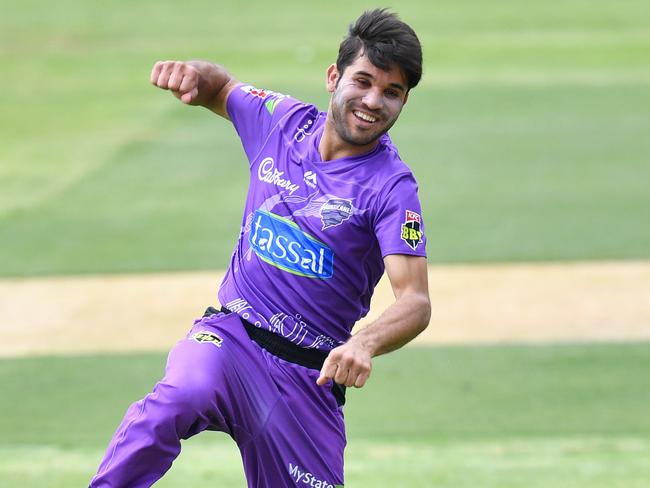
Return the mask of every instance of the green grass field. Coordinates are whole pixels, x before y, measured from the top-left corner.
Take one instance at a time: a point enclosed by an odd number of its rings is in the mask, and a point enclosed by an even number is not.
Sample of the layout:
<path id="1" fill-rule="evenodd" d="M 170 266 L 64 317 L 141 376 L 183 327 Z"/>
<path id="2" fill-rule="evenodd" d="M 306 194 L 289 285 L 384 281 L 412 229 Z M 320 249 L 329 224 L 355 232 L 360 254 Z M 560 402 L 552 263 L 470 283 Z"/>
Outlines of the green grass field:
<path id="1" fill-rule="evenodd" d="M 372 3 L 335 1 L 320 5 L 293 1 L 274 6 L 255 1 L 228 7 L 198 0 L 178 4 L 142 0 L 104 4 L 64 0 L 45 10 L 42 0 L 6 4 L 0 24 L 4 85 L 0 95 L 2 107 L 0 157 L 0 276 L 218 268 L 226 265 L 237 231 L 248 176 L 242 151 L 230 125 L 204 110 L 182 106 L 170 95 L 150 86 L 147 78 L 154 60 L 204 58 L 223 62 L 239 79 L 289 93 L 325 108 L 324 69 L 333 60 L 348 23 Z M 391 135 L 419 178 L 432 262 L 644 258 L 650 255 L 650 226 L 650 205 L 646 183 L 650 178 L 650 117 L 650 14 L 643 1 L 538 3 L 501 0 L 480 7 L 473 1 L 401 2 L 397 9 L 420 33 L 425 51 L 425 75 Z"/>
<path id="2" fill-rule="evenodd" d="M 425 348 L 411 348 L 377 359 L 373 377 L 365 389 L 349 392 L 347 405 L 348 447 L 346 458 L 346 487 L 368 487 L 519 488 L 541 487 L 642 488 L 650 481 L 650 418 L 647 414 L 650 392 L 646 385 L 650 344 L 630 345 L 593 345 Z M 43 487 L 84 486 L 95 471 L 106 444 L 128 404 L 146 393 L 162 374 L 165 358 L 162 354 L 0 360 L 1 407 L 0 486 Z M 233 442 L 223 434 L 208 432 L 185 442 L 182 454 L 159 486 L 244 487 L 239 455 Z"/>
<path id="3" fill-rule="evenodd" d="M 148 0 L 100 2 L 27 0 L 3 4 L 0 33 L 3 88 L 0 93 L 0 277 L 222 268 L 227 262 L 238 230 L 247 179 L 243 153 L 231 127 L 202 109 L 184 107 L 148 83 L 150 67 L 158 59 L 206 58 L 223 63 L 240 79 L 325 106 L 324 73 L 350 20 L 375 3 L 342 1 L 221 4 L 197 0 L 180 3 Z M 549 2 L 418 0 L 393 5 L 420 35 L 425 51 L 425 75 L 391 135 L 419 179 L 431 262 L 475 262 L 650 258 L 650 164 L 650 11 L 645 0 Z M 650 343 L 522 347 L 412 348 L 378 359 L 369 387 L 349 393 L 346 487 L 524 488 L 638 488 L 650 486 L 650 394 L 647 377 Z M 128 404 L 145 394 L 163 370 L 164 354 L 0 359 L 0 487 L 84 487 L 95 470 L 109 438 Z M 225 436 L 209 433 L 186 442 L 184 452 L 160 486 L 244 486 L 238 452 Z"/>

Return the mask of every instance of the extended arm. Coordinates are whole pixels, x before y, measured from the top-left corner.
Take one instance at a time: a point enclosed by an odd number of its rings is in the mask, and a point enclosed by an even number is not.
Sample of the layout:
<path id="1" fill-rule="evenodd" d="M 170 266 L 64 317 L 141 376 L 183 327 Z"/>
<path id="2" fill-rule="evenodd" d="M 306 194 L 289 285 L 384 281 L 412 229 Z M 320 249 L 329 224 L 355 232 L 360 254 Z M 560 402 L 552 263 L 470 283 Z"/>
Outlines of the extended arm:
<path id="1" fill-rule="evenodd" d="M 222 66 L 203 61 L 160 61 L 154 64 L 151 74 L 151 81 L 154 85 L 172 92 L 178 99 L 187 104 L 204 106 L 224 118 L 229 119 L 226 108 L 227 97 L 238 82 Z"/>
<path id="2" fill-rule="evenodd" d="M 340 384 L 351 386 L 362 387 L 368 378 L 372 369 L 371 361 L 374 356 L 390 352 L 403 346 L 425 329 L 429 322 L 431 311 L 428 289 L 426 258 L 403 255 L 389 255 L 384 260 L 386 269 L 396 300 L 377 320 L 351 337 L 346 343 L 332 350 L 326 359 L 317 382 L 321 386 L 331 379 Z"/>

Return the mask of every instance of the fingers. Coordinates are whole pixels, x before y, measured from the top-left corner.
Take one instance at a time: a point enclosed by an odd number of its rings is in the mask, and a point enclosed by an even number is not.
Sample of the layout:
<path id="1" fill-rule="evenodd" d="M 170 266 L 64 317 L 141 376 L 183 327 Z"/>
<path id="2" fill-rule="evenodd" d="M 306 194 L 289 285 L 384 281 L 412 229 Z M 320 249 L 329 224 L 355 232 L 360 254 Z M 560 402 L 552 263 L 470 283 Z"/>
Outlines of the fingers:
<path id="1" fill-rule="evenodd" d="M 364 386 L 370 375 L 370 371 L 368 371 L 358 375 L 355 381 L 353 386 L 357 388 L 360 388 Z"/>
<path id="2" fill-rule="evenodd" d="M 317 379 L 317 383 L 320 387 L 324 385 L 331 379 L 333 379 L 336 373 L 338 365 L 330 361 L 329 356 L 325 361 L 321 370 L 319 378 Z"/>
<path id="3" fill-rule="evenodd" d="M 183 75 L 182 73 L 184 64 L 175 62 L 171 64 L 169 78 L 167 82 L 167 88 L 173 91 L 178 91 L 183 80 Z"/>
<path id="4" fill-rule="evenodd" d="M 154 64 L 150 77 L 150 80 L 152 84 L 162 89 L 170 90 L 185 103 L 189 103 L 196 98 L 198 94 L 199 74 L 195 68 L 186 63 L 175 61 L 160 61 Z"/>
<path id="5" fill-rule="evenodd" d="M 319 377 L 316 383 L 321 386 L 326 384 L 330 380 L 348 387 L 355 387 L 360 388 L 364 386 L 370 375 L 371 371 L 371 359 L 368 354 L 348 345 L 344 345 L 331 351 L 324 363 Z"/>
<path id="6" fill-rule="evenodd" d="M 168 84 L 171 73 L 174 67 L 175 62 L 171 61 L 157 61 L 152 70 L 150 80 L 152 84 L 159 87 L 164 89 L 168 89 Z"/>
<path id="7" fill-rule="evenodd" d="M 159 62 L 161 61 L 155 63 L 151 72 L 150 76 L 150 80 L 152 84 L 157 85 L 157 81 L 160 75 L 163 66 L 163 62 Z"/>
<path id="8" fill-rule="evenodd" d="M 194 87 L 194 89 L 188 92 L 181 95 L 180 98 L 184 103 L 189 104 L 197 97 L 198 93 L 198 89 Z"/>

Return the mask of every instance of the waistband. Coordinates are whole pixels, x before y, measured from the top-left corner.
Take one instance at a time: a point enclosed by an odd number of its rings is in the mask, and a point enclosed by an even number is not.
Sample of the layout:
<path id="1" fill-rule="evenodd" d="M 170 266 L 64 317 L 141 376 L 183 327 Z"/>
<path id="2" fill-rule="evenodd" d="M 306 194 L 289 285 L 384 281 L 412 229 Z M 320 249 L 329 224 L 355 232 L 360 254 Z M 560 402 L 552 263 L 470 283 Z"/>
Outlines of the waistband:
<path id="1" fill-rule="evenodd" d="M 275 356 L 287 361 L 312 369 L 321 370 L 328 353 L 320 350 L 303 348 L 285 339 L 279 335 L 264 329 L 257 327 L 244 319 L 239 317 L 247 332 L 250 338 L 260 346 Z M 332 392 L 339 406 L 345 405 L 345 386 L 332 382 Z M 219 311 L 213 307 L 207 307 L 203 317 L 219 313 Z M 222 306 L 220 311 L 227 314 L 233 313 L 229 310 Z"/>

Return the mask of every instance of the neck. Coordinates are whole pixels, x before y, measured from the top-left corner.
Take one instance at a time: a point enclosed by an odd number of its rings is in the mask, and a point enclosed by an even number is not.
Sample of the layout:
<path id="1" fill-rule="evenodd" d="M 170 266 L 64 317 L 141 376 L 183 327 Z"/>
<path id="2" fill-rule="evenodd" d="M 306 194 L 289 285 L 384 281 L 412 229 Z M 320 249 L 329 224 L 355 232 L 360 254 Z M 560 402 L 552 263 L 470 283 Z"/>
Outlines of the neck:
<path id="1" fill-rule="evenodd" d="M 352 157 L 364 154 L 370 152 L 376 147 L 379 141 L 376 140 L 366 145 L 355 145 L 347 142 L 340 138 L 334 127 L 335 126 L 328 113 L 323 133 L 318 148 L 322 161 L 330 161 L 347 157 Z"/>

